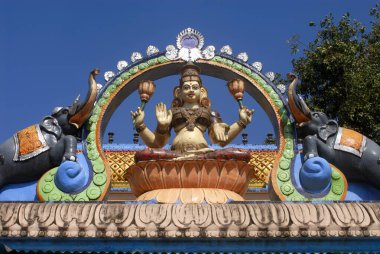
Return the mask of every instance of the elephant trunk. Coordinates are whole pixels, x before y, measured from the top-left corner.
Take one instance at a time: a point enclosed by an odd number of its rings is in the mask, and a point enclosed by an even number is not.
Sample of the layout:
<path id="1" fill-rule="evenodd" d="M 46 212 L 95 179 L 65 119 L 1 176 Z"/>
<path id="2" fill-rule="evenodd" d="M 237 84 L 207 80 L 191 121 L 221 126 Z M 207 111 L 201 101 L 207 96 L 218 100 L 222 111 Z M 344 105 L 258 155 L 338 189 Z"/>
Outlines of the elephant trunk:
<path id="1" fill-rule="evenodd" d="M 296 92 L 296 88 L 298 80 L 298 79 L 295 75 L 290 73 L 289 75 L 288 73 L 288 78 L 292 81 L 289 87 L 288 92 L 288 103 L 292 114 L 296 122 L 299 123 L 307 122 L 311 120 L 311 112 L 310 110 L 304 101 Z"/>
<path id="2" fill-rule="evenodd" d="M 95 76 L 99 74 L 100 71 L 98 69 L 94 69 L 91 73 L 88 80 L 89 89 L 86 98 L 83 103 L 79 104 L 79 95 L 76 99 L 72 105 L 69 110 L 70 112 L 71 117 L 70 118 L 69 123 L 73 125 L 77 128 L 79 129 L 89 117 L 93 108 L 95 100 L 96 100 L 97 92 L 97 85 L 95 80 Z"/>

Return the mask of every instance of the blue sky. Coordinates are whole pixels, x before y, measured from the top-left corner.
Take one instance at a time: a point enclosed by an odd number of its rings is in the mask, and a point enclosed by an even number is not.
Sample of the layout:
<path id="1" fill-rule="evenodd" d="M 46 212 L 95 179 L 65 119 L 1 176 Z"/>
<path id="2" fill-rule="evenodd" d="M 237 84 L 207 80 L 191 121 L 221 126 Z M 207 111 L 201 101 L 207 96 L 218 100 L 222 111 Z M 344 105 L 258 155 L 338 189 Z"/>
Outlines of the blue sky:
<path id="1" fill-rule="evenodd" d="M 98 83 L 104 84 L 103 73 L 108 70 L 117 71 L 116 65 L 119 60 L 130 60 L 131 52 L 138 51 L 144 54 L 148 45 L 156 45 L 162 52 L 168 44 L 174 44 L 177 34 L 189 26 L 201 32 L 205 38 L 205 45 L 214 45 L 218 51 L 223 46 L 229 44 L 232 48 L 235 56 L 241 52 L 248 52 L 250 62 L 259 61 L 263 63 L 263 72 L 272 71 L 284 74 L 292 70 L 291 60 L 295 57 L 290 54 L 290 49 L 286 41 L 293 35 L 298 34 L 302 42 L 307 43 L 313 39 L 317 30 L 308 26 L 310 21 L 318 22 L 330 12 L 338 19 L 346 12 L 350 12 L 352 16 L 367 25 L 370 19 L 368 12 L 378 1 L 195 1 L 12 1 L 0 0 L 0 142 L 4 141 L 17 131 L 38 122 L 56 106 L 70 105 L 78 94 L 86 95 L 88 73 L 95 67 L 101 68 L 102 74 L 97 77 Z M 224 120 L 231 125 L 238 117 L 238 107 L 226 90 L 224 81 L 205 77 L 204 82 L 208 89 L 214 108 L 220 111 Z M 138 94 L 133 94 L 125 100 L 113 116 L 107 129 L 116 133 L 115 140 L 118 144 L 131 142 L 133 133 L 129 112 L 139 105 Z M 260 144 L 268 132 L 274 131 L 265 114 L 253 100 L 247 96 L 244 104 L 256 110 L 252 124 L 247 130 L 250 143 Z M 155 129 L 154 105 L 161 101 L 170 104 L 172 97 L 171 91 L 179 77 L 170 77 L 156 81 L 158 91 L 146 108 L 147 124 L 151 129 Z M 242 142 L 240 136 L 236 143 Z"/>

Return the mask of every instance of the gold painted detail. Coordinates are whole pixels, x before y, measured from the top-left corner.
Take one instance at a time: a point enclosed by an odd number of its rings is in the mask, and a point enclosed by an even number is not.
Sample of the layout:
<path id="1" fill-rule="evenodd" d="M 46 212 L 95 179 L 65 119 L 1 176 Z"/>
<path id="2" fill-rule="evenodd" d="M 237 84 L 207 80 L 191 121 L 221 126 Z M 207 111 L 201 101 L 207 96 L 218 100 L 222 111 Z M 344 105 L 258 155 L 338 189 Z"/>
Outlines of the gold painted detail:
<path id="1" fill-rule="evenodd" d="M 112 171 L 112 188 L 130 188 L 129 183 L 123 179 L 123 175 L 127 172 L 128 168 L 135 164 L 134 159 L 135 151 L 105 151 L 105 155 Z M 252 151 L 251 154 L 252 157 L 248 164 L 250 165 L 255 172 L 256 177 L 252 179 L 249 183 L 249 188 L 263 188 L 267 185 L 270 173 L 273 167 L 277 151 Z"/>
<path id="2" fill-rule="evenodd" d="M 35 156 L 49 149 L 43 136 L 41 132 L 40 128 L 38 124 L 27 127 L 14 135 L 15 145 L 16 143 L 16 149 L 14 159 L 16 161 L 21 161 L 26 160 Z"/>
<path id="3" fill-rule="evenodd" d="M 131 166 L 135 164 L 134 159 L 135 151 L 105 151 L 105 155 L 108 162 L 112 171 L 112 187 L 115 188 L 130 188 L 128 182 L 124 180 L 123 176 L 127 171 L 127 169 Z"/>
<path id="4" fill-rule="evenodd" d="M 252 170 L 254 170 L 257 178 L 252 179 L 249 184 L 248 188 L 263 188 L 268 184 L 269 178 L 270 173 L 273 167 L 274 162 L 276 157 L 277 151 L 252 151 L 251 154 L 251 159 L 249 163 L 248 164 L 252 166 Z"/>

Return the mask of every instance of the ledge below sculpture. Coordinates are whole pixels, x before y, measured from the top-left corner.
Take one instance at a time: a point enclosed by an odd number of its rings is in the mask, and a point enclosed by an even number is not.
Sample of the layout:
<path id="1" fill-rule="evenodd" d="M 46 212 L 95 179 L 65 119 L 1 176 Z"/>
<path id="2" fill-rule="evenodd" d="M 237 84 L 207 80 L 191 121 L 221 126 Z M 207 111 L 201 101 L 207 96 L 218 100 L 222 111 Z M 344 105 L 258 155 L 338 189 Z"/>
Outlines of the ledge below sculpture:
<path id="1" fill-rule="evenodd" d="M 280 251 L 289 240 L 294 243 L 286 245 L 287 251 L 319 252 L 336 250 L 345 251 L 371 251 L 380 249 L 380 203 L 361 202 L 307 203 L 281 203 L 269 202 L 211 205 L 143 204 L 138 202 L 124 203 L 97 203 L 0 203 L 0 242 L 15 250 L 72 251 L 97 251 L 105 249 L 115 251 L 127 250 L 132 252 L 136 250 L 150 252 L 181 252 L 184 245 L 178 245 L 178 242 L 186 241 L 188 246 L 194 246 L 192 251 L 217 252 L 225 252 L 232 249 L 236 252 L 250 252 L 254 247 L 258 251 Z M 130 244 L 137 239 L 142 243 L 138 246 Z M 54 245 L 41 244 L 54 241 Z"/>

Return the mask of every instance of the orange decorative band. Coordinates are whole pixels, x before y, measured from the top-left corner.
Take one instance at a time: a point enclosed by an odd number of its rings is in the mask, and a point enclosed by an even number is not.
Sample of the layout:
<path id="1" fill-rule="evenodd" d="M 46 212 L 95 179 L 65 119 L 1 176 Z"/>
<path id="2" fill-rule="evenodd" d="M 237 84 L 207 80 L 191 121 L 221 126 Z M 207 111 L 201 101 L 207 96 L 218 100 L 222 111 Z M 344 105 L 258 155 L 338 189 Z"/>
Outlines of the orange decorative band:
<path id="1" fill-rule="evenodd" d="M 356 131 L 340 127 L 337 136 L 336 141 L 335 139 L 334 149 L 343 151 L 354 154 L 355 155 L 359 157 L 361 157 L 366 143 L 366 137 Z"/>
<path id="2" fill-rule="evenodd" d="M 14 139 L 16 148 L 15 150 L 14 161 L 23 161 L 33 157 L 49 149 L 43 136 L 38 124 L 27 127 L 14 135 Z"/>

